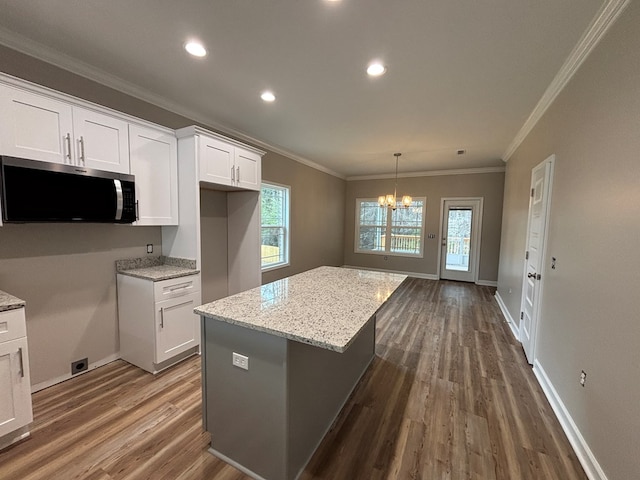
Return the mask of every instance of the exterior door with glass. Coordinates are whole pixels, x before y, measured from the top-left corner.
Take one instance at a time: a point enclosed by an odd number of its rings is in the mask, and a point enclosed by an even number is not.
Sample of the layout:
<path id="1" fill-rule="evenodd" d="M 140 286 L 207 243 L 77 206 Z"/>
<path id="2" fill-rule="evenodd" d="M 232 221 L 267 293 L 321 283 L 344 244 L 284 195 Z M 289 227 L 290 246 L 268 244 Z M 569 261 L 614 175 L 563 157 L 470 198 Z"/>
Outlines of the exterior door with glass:
<path id="1" fill-rule="evenodd" d="M 442 206 L 442 233 L 440 277 L 442 279 L 471 282 L 476 282 L 478 278 L 479 251 L 482 211 L 482 198 L 471 198 L 449 199 L 444 198 Z"/>

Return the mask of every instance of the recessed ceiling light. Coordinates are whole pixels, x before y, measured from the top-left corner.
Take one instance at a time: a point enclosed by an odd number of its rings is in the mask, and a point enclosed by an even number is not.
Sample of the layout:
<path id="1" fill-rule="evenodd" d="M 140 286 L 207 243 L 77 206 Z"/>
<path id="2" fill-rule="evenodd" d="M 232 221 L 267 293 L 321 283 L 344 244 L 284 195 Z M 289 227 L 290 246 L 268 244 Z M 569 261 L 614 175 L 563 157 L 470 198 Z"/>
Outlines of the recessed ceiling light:
<path id="1" fill-rule="evenodd" d="M 379 62 L 373 62 L 368 66 L 367 70 L 367 74 L 371 76 L 379 76 L 383 75 L 386 71 L 386 67 Z"/>
<path id="2" fill-rule="evenodd" d="M 276 98 L 274 94 L 270 91 L 264 91 L 261 95 L 261 99 L 266 102 L 271 102 L 275 101 Z"/>
<path id="3" fill-rule="evenodd" d="M 185 50 L 190 54 L 197 57 L 203 57 L 207 55 L 207 51 L 204 46 L 200 43 L 195 41 L 189 41 L 184 45 Z"/>

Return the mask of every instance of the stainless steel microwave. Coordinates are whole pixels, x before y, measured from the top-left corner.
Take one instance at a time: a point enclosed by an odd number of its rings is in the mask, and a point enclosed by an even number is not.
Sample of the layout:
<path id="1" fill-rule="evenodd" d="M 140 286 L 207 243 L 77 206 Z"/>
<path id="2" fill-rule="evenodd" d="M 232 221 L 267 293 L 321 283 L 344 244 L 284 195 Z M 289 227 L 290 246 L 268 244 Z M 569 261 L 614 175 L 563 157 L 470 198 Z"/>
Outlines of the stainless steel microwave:
<path id="1" fill-rule="evenodd" d="M 0 194 L 3 222 L 12 223 L 44 222 L 133 223 L 136 219 L 136 206 L 134 176 L 60 164 L 37 161 L 5 156 L 0 156 Z"/>

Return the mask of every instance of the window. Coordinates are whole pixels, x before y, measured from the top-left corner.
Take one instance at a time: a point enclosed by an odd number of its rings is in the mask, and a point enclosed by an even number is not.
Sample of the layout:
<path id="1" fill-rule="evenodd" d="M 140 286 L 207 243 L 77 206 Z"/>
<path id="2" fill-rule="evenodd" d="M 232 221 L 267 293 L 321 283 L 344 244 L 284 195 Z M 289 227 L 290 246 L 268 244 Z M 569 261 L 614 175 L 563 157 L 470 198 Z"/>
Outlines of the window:
<path id="1" fill-rule="evenodd" d="M 261 265 L 263 271 L 289 265 L 289 203 L 290 187 L 263 183 L 261 189 Z"/>
<path id="2" fill-rule="evenodd" d="M 413 198 L 412 206 L 404 208 L 399 201 L 395 210 L 379 206 L 377 199 L 356 199 L 356 221 L 355 252 L 390 255 L 423 257 L 424 222 L 426 197 Z"/>

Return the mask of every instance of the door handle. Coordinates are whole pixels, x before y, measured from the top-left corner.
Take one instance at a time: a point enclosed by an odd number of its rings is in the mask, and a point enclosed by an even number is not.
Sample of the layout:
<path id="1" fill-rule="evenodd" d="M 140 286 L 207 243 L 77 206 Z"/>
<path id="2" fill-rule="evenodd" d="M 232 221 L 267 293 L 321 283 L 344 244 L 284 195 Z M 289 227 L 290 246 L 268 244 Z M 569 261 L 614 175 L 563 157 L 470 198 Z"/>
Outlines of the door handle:
<path id="1" fill-rule="evenodd" d="M 231 178 L 232 182 L 235 182 L 235 169 L 233 165 L 231 168 Z"/>
<path id="2" fill-rule="evenodd" d="M 528 273 L 527 277 L 536 280 L 540 280 L 542 275 L 533 273 Z"/>
<path id="3" fill-rule="evenodd" d="M 237 175 L 236 173 L 236 181 L 239 185 L 240 181 L 240 168 L 238 165 L 236 168 Z"/>

